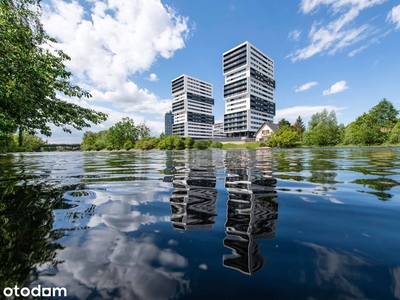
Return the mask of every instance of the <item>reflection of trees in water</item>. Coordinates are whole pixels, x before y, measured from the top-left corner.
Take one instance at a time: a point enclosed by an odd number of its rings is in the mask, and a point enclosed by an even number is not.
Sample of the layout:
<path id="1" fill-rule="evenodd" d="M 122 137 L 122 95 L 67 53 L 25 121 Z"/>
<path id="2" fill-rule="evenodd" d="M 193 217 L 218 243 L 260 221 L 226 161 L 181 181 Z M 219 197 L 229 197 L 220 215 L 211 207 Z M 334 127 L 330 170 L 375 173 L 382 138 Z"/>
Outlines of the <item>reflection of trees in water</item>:
<path id="1" fill-rule="evenodd" d="M 23 156 L 0 156 L 1 169 L 0 174 L 0 255 L 0 288 L 17 285 L 23 286 L 38 277 L 37 265 L 45 264 L 50 268 L 58 265 L 57 251 L 64 248 L 56 241 L 65 235 L 65 230 L 79 229 L 73 224 L 81 219 L 85 215 L 93 213 L 94 206 L 84 205 L 78 201 L 64 198 L 68 195 L 72 198 L 79 199 L 88 193 L 84 184 L 61 185 L 59 178 L 51 176 L 55 166 L 51 163 L 56 162 L 56 157 L 39 155 Z M 62 221 L 64 228 L 55 229 L 57 215 L 57 211 L 66 211 Z M 47 157 L 47 161 L 42 160 Z"/>
<path id="2" fill-rule="evenodd" d="M 275 152 L 273 157 L 274 159 L 274 167 L 278 169 L 279 172 L 294 172 L 298 173 L 302 171 L 304 168 L 304 151 L 301 151 L 292 149 L 290 150 L 282 150 Z M 301 177 L 300 179 L 297 180 L 301 180 Z"/>
<path id="3" fill-rule="evenodd" d="M 225 225 L 227 235 L 224 240 L 224 245 L 232 250 L 232 254 L 223 256 L 223 266 L 232 268 L 246 274 L 252 274 L 261 270 L 264 266 L 265 260 L 261 254 L 257 239 L 267 239 L 275 237 L 275 224 L 277 217 L 278 206 L 277 199 L 277 194 L 275 190 L 276 183 L 276 179 L 269 176 L 271 170 L 268 161 L 269 156 L 265 156 L 263 164 L 246 167 L 242 157 L 227 157 L 225 163 L 227 164 L 226 169 L 227 175 L 225 185 L 229 194 L 227 205 L 227 219 Z"/>
<path id="4" fill-rule="evenodd" d="M 47 264 L 52 267 L 57 266 L 58 262 L 55 251 L 64 248 L 56 241 L 64 235 L 64 232 L 53 229 L 54 216 L 53 211 L 57 209 L 68 209 L 74 206 L 66 203 L 63 198 L 64 193 L 69 190 L 83 187 L 75 185 L 71 186 L 61 186 L 43 183 L 35 185 L 28 185 L 24 183 L 20 186 L 17 181 L 8 181 L 4 178 L 1 178 L 2 182 L 0 189 L 0 262 L 1 266 L 0 271 L 0 289 L 16 285 L 23 286 L 38 276 L 35 267 L 40 264 Z M 77 216 L 71 216 L 72 219 Z"/>
<path id="5" fill-rule="evenodd" d="M 24 285 L 28 281 L 30 276 L 35 276 L 34 268 L 36 264 L 50 262 L 55 265 L 55 251 L 62 247 L 58 244 L 51 242 L 60 237 L 52 230 L 53 218 L 52 210 L 56 207 L 66 207 L 61 198 L 64 191 L 59 189 L 55 190 L 51 184 L 39 184 L 35 186 L 28 185 L 27 182 L 32 177 L 22 164 L 17 169 L 15 165 L 20 163 L 21 157 L 17 157 L 9 155 L 0 157 L 1 168 L 0 173 L 0 262 L 0 290 L 17 284 Z"/>
<path id="6" fill-rule="evenodd" d="M 311 176 L 307 177 L 307 181 L 314 183 L 329 184 L 336 184 L 341 182 L 336 181 L 337 173 L 334 171 L 338 170 L 338 164 L 334 161 L 339 158 L 338 152 L 335 150 L 321 150 L 312 150 L 310 159 L 307 162 L 308 166 Z"/>
<path id="7" fill-rule="evenodd" d="M 400 158 L 398 151 L 394 151 L 393 149 L 379 148 L 375 149 L 357 150 L 350 151 L 348 159 L 352 162 L 352 165 L 348 168 L 349 170 L 361 173 L 365 175 L 393 175 L 397 174 L 391 170 L 398 169 L 398 162 Z"/>
<path id="8" fill-rule="evenodd" d="M 351 182 L 352 183 L 363 185 L 364 187 L 367 186 L 372 189 L 376 190 L 376 192 L 374 191 L 359 191 L 359 192 L 371 194 L 377 196 L 379 200 L 381 200 L 385 201 L 390 199 L 394 196 L 391 194 L 384 191 L 386 191 L 392 190 L 390 189 L 394 187 L 400 185 L 400 183 L 390 178 L 380 177 L 379 178 L 363 179 L 358 179 Z"/>
<path id="9" fill-rule="evenodd" d="M 339 183 L 336 179 L 338 166 L 335 160 L 339 159 L 339 156 L 336 150 L 326 150 L 315 149 L 311 150 L 282 150 L 274 152 L 274 170 L 276 170 L 278 174 L 274 175 L 278 178 L 288 180 L 302 181 L 303 180 L 314 183 L 329 184 L 334 184 Z M 304 171 L 309 171 L 302 174 L 300 173 Z"/>
<path id="10" fill-rule="evenodd" d="M 349 182 L 351 183 L 361 185 L 372 190 L 358 190 L 358 192 L 375 195 L 379 200 L 390 200 L 395 194 L 388 192 L 394 187 L 400 184 L 393 176 L 398 174 L 398 162 L 400 158 L 399 152 L 394 149 L 378 148 L 376 149 L 336 149 L 284 150 L 273 151 L 275 177 L 286 180 L 304 181 L 322 184 L 331 190 L 335 184 L 342 183 L 336 179 L 339 170 L 347 170 L 366 175 L 370 178 L 361 178 Z M 290 191 L 290 189 L 280 189 L 286 191 Z M 377 177 L 371 179 L 371 175 Z M 316 188 L 315 193 L 320 192 Z M 358 173 L 356 176 L 361 177 Z"/>
<path id="11" fill-rule="evenodd" d="M 391 176 L 399 174 L 395 171 L 399 168 L 398 163 L 400 156 L 398 152 L 391 149 L 371 149 L 367 150 L 361 150 L 351 151 L 350 158 L 353 163 L 349 170 L 367 175 L 374 175 L 380 177 L 372 178 L 367 178 L 357 179 L 351 182 L 376 191 L 360 190 L 358 192 L 375 195 L 380 200 L 386 201 L 392 198 L 395 194 L 387 192 L 394 187 L 400 185 L 400 183 L 391 177 Z"/>
<path id="12" fill-rule="evenodd" d="M 171 203 L 172 216 L 171 221 L 174 228 L 179 229 L 189 229 L 212 228 L 216 217 L 216 203 L 218 196 L 218 192 L 215 187 L 216 183 L 215 167 L 211 166 L 203 166 L 189 167 L 177 167 L 173 180 L 173 186 L 175 189 L 172 193 L 170 201 Z"/>

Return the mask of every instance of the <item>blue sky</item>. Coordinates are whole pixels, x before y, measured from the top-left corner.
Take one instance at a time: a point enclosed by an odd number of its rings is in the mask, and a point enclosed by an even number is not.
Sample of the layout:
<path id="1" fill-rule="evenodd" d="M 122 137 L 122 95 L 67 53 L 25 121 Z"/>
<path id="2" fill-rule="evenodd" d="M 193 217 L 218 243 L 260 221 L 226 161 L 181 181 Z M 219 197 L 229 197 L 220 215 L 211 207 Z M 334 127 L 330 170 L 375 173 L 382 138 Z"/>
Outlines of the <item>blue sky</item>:
<path id="1" fill-rule="evenodd" d="M 222 73 L 222 53 L 245 41 L 249 41 L 273 59 L 275 63 L 276 88 L 274 97 L 277 109 L 276 122 L 284 117 L 293 123 L 300 114 L 306 123 L 312 114 L 326 109 L 337 111 L 338 121 L 346 125 L 378 103 L 383 98 L 387 98 L 400 110 L 400 0 L 316 0 L 276 1 L 248 0 L 244 1 L 212 0 L 137 0 L 79 1 L 45 0 L 43 4 L 43 23 L 48 33 L 59 41 L 58 46 L 73 58 L 67 65 L 74 74 L 73 80 L 94 95 L 91 99 L 67 99 L 72 102 L 109 113 L 109 120 L 88 130 L 98 131 L 108 128 L 126 116 L 132 117 L 136 123 L 146 122 L 151 128 L 153 135 L 157 135 L 164 130 L 164 114 L 170 108 L 172 100 L 170 83 L 172 79 L 184 73 L 209 82 L 213 84 L 215 101 L 214 112 L 216 120 L 222 120 L 224 111 L 222 88 L 224 81 Z M 54 128 L 50 142 L 81 142 L 82 132 L 74 131 L 71 135 Z"/>

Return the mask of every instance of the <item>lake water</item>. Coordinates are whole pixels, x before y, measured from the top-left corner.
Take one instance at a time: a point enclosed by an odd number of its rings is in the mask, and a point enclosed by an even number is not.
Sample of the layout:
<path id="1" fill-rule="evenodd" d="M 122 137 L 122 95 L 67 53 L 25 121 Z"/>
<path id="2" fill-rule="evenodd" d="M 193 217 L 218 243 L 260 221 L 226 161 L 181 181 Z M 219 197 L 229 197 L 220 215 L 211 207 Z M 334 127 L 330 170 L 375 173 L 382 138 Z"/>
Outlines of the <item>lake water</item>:
<path id="1" fill-rule="evenodd" d="M 66 287 L 69 299 L 391 299 L 400 299 L 400 148 L 353 149 L 238 150 L 99 152 L 40 153 L 0 155 L 0 287 Z"/>

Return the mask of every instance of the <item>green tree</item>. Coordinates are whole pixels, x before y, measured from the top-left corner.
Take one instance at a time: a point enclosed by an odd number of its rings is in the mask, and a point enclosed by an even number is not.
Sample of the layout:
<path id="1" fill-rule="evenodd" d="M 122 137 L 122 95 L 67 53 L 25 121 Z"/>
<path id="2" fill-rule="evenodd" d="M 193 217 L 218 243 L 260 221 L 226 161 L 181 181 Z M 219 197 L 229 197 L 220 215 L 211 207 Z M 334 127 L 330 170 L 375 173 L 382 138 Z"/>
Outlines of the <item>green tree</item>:
<path id="1" fill-rule="evenodd" d="M 329 114 L 326 108 L 322 112 L 312 115 L 311 119 L 308 126 L 308 131 L 305 132 L 304 140 L 306 145 L 313 146 L 332 146 L 338 144 L 341 140 L 340 132 L 335 112 L 332 110 Z"/>
<path id="2" fill-rule="evenodd" d="M 41 10 L 40 5 L 40 0 L 0 0 L 0 120 L 0 133 L 5 131 L 4 125 L 20 128 L 31 133 L 39 132 L 47 136 L 51 135 L 50 123 L 60 127 L 66 132 L 71 132 L 71 127 L 80 130 L 85 127 L 90 127 L 90 122 L 98 124 L 107 119 L 107 114 L 84 108 L 61 99 L 61 96 L 76 97 L 92 97 L 87 91 L 82 90 L 79 86 L 71 84 L 70 79 L 73 74 L 66 69 L 64 62 L 71 58 L 61 50 L 57 50 L 53 46 L 57 41 L 46 34 L 40 21 Z"/>
<path id="3" fill-rule="evenodd" d="M 220 142 L 213 142 L 210 147 L 210 148 L 214 148 L 221 149 L 223 148 L 223 144 Z"/>
<path id="4" fill-rule="evenodd" d="M 23 147 L 19 150 L 30 152 L 39 150 L 41 146 L 43 146 L 45 143 L 46 142 L 42 139 L 34 135 L 29 134 L 26 132 L 22 132 L 21 137 L 22 135 L 22 144 L 20 144 L 20 147 Z"/>
<path id="5" fill-rule="evenodd" d="M 280 129 L 280 130 L 273 132 L 271 136 L 267 139 L 266 145 L 270 147 L 276 147 L 287 148 L 294 147 L 298 144 L 299 140 L 299 136 L 297 132 L 290 127 L 286 126 L 285 126 Z"/>
<path id="6" fill-rule="evenodd" d="M 16 125 L 10 120 L 2 113 L 0 113 L 0 141 L 2 141 L 9 140 L 17 129 Z"/>
<path id="7" fill-rule="evenodd" d="M 141 124 L 137 126 L 139 127 L 138 128 L 140 139 L 142 139 L 150 137 L 150 132 L 151 130 L 147 124 L 146 120 L 143 120 Z"/>
<path id="8" fill-rule="evenodd" d="M 377 105 L 370 109 L 368 113 L 364 113 L 346 127 L 344 134 L 344 144 L 367 145 L 379 145 L 389 140 L 390 132 L 395 126 L 398 120 L 397 119 L 398 112 L 390 101 L 382 99 Z"/>
<path id="9" fill-rule="evenodd" d="M 185 149 L 185 143 L 183 139 L 181 138 L 183 137 L 178 136 L 174 136 L 174 140 L 173 145 L 174 145 L 174 149 L 178 150 L 182 150 Z"/>
<path id="10" fill-rule="evenodd" d="M 83 151 L 87 151 L 94 150 L 97 139 L 97 133 L 94 133 L 90 131 L 86 131 L 83 135 L 83 139 L 81 144 L 81 148 Z"/>
<path id="11" fill-rule="evenodd" d="M 369 111 L 369 114 L 373 116 L 375 122 L 377 122 L 381 127 L 386 128 L 393 128 L 396 124 L 398 120 L 397 121 L 397 116 L 399 112 L 394 106 L 391 102 L 384 98 L 375 106 Z"/>
<path id="12" fill-rule="evenodd" d="M 194 138 L 188 137 L 186 137 L 185 140 L 185 147 L 188 149 L 192 149 L 195 142 L 193 139 Z"/>
<path id="13" fill-rule="evenodd" d="M 194 148 L 198 150 L 203 150 L 208 149 L 209 145 L 208 141 L 196 141 L 194 144 Z"/>
<path id="14" fill-rule="evenodd" d="M 391 131 L 389 137 L 388 141 L 392 144 L 396 144 L 400 143 L 400 121 L 397 122 L 397 123 Z"/>
<path id="15" fill-rule="evenodd" d="M 159 142 L 158 147 L 161 149 L 173 150 L 174 149 L 183 149 L 185 148 L 185 144 L 181 137 L 176 135 L 170 135 L 172 136 L 167 136 Z"/>
<path id="16" fill-rule="evenodd" d="M 98 133 L 96 137 L 95 145 L 94 146 L 94 150 L 100 150 L 105 149 L 107 148 L 108 134 L 108 130 L 104 130 L 99 132 Z"/>
<path id="17" fill-rule="evenodd" d="M 291 125 L 289 121 L 288 121 L 284 118 L 282 118 L 278 123 L 279 127 L 282 128 L 285 126 L 286 126 L 290 127 Z"/>
<path id="18" fill-rule="evenodd" d="M 295 128 L 298 134 L 302 134 L 306 129 L 306 128 L 302 119 L 301 116 L 297 116 L 299 117 L 297 118 L 295 124 Z"/>
<path id="19" fill-rule="evenodd" d="M 130 117 L 126 117 L 121 120 L 123 121 L 118 122 L 113 126 L 108 129 L 107 142 L 107 149 L 125 149 L 124 144 L 130 141 L 133 147 L 137 141 L 139 137 L 139 130 L 137 126 L 135 126 L 134 122 Z M 126 146 L 128 145 L 130 144 L 126 144 Z"/>

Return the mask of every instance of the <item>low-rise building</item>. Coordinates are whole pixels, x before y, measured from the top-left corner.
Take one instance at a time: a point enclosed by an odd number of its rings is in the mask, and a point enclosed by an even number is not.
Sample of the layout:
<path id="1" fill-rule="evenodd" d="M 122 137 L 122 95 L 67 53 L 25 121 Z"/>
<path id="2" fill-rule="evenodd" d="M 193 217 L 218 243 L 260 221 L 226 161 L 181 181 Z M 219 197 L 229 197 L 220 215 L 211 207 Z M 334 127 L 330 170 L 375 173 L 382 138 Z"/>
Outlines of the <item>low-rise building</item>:
<path id="1" fill-rule="evenodd" d="M 258 129 L 258 130 L 255 135 L 256 141 L 267 141 L 269 137 L 270 137 L 272 133 L 280 129 L 279 125 L 277 124 L 266 122 Z"/>

